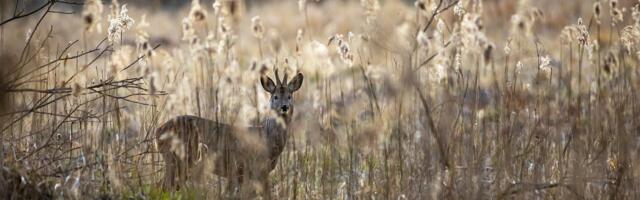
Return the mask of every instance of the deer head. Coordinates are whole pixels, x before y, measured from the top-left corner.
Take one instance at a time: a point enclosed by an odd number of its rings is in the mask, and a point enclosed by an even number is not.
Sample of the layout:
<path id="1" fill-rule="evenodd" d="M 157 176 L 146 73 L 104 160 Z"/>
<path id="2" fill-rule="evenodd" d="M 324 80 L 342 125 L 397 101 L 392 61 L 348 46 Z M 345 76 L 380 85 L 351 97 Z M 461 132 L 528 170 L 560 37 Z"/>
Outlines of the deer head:
<path id="1" fill-rule="evenodd" d="M 270 93 L 270 108 L 283 117 L 287 117 L 290 116 L 294 109 L 292 101 L 292 94 L 296 91 L 301 87 L 303 81 L 303 77 L 302 73 L 298 73 L 292 80 L 288 82 L 288 74 L 285 72 L 284 78 L 281 80 L 278 74 L 278 70 L 275 68 L 275 75 L 276 83 L 273 82 L 272 79 L 266 76 L 261 77 L 261 84 L 264 89 L 265 90 Z"/>

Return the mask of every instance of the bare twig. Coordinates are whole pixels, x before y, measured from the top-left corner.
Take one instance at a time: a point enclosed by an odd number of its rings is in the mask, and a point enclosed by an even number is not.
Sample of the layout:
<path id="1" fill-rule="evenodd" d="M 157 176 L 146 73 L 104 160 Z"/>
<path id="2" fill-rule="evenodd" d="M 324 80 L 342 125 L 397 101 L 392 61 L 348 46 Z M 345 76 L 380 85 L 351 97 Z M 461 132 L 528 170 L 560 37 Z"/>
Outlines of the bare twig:
<path id="1" fill-rule="evenodd" d="M 145 57 L 146 57 L 147 54 L 144 54 L 140 56 L 130 64 L 121 70 L 122 71 L 124 71 L 128 69 L 134 65 L 140 60 Z M 160 47 L 161 45 L 162 44 L 158 44 L 151 49 L 154 50 Z"/>
<path id="2" fill-rule="evenodd" d="M 436 8 L 433 12 L 429 20 L 425 26 L 422 31 L 424 32 L 427 31 L 427 30 L 433 22 L 436 16 L 441 13 L 449 9 L 455 5 L 457 4 L 458 0 L 456 0 L 452 2 L 443 8 L 442 7 L 444 0 L 440 0 Z"/>
<path id="3" fill-rule="evenodd" d="M 2 26 L 12 21 L 22 18 L 27 17 L 36 13 L 40 11 L 46 7 L 52 4 L 52 1 L 48 1 L 39 7 L 27 13 L 17 12 L 17 7 L 18 3 L 17 1 L 14 9 L 14 13 L 12 17 L 1 22 L 0 21 L 0 26 Z"/>
<path id="4" fill-rule="evenodd" d="M 439 133 L 432 116 L 430 107 L 425 97 L 417 83 L 415 80 L 413 84 L 418 94 L 426 116 L 427 120 L 428 127 L 433 136 L 436 140 L 436 143 L 438 147 L 440 156 L 441 163 L 445 169 L 449 169 L 451 165 L 446 154 L 447 148 L 445 145 L 444 141 Z"/>

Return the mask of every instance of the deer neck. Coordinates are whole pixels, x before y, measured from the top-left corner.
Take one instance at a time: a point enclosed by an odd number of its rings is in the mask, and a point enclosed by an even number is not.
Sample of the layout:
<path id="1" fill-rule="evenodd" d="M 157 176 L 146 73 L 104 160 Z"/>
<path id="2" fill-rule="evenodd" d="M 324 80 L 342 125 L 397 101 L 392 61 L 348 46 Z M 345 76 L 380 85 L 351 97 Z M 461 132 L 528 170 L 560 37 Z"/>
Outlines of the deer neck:
<path id="1" fill-rule="evenodd" d="M 288 136 L 288 125 L 291 120 L 290 116 L 280 116 L 267 118 L 263 121 L 263 131 L 266 135 L 267 143 L 270 150 L 270 156 L 275 157 L 279 156 L 282 152 L 286 144 Z"/>

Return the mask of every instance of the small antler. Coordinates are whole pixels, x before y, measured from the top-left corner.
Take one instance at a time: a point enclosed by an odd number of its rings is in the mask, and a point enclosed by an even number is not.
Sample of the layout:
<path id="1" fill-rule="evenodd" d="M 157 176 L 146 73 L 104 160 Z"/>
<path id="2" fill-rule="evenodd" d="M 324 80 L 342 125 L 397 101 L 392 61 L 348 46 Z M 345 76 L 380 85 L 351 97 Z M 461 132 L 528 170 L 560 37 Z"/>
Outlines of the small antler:
<path id="1" fill-rule="evenodd" d="M 288 77 L 288 73 L 287 70 L 283 70 L 285 71 L 284 77 L 282 83 L 284 84 L 288 84 L 288 79 L 287 81 Z"/>
<path id="2" fill-rule="evenodd" d="M 274 66 L 274 70 L 276 82 L 278 87 L 282 86 L 282 83 L 280 77 L 278 73 L 278 71 L 277 67 Z"/>

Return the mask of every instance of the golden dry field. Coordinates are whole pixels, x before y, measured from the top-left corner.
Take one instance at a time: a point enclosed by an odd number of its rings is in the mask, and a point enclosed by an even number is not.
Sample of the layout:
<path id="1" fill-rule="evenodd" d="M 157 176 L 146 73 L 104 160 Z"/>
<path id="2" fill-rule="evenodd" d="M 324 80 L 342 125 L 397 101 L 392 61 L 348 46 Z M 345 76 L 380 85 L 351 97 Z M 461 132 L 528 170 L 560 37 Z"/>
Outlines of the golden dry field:
<path id="1" fill-rule="evenodd" d="M 428 199 L 640 199 L 640 67 L 640 0 L 198 0 L 1 0 L 0 13 L 0 199 Z M 304 81 L 291 100 L 295 108 L 287 124 L 284 150 L 264 182 L 248 178 L 236 187 L 214 172 L 219 157 L 203 138 L 193 143 L 155 133 L 165 122 L 180 115 L 192 115 L 237 127 L 256 127 L 273 115 L 271 94 L 263 89 L 265 77 L 273 78 L 276 68 L 282 74 L 304 74 Z M 166 164 L 159 141 L 169 141 L 171 154 L 194 159 L 197 167 L 187 169 L 190 178 L 176 188 L 163 187 Z M 263 140 L 254 140 L 256 148 L 265 145 Z"/>

